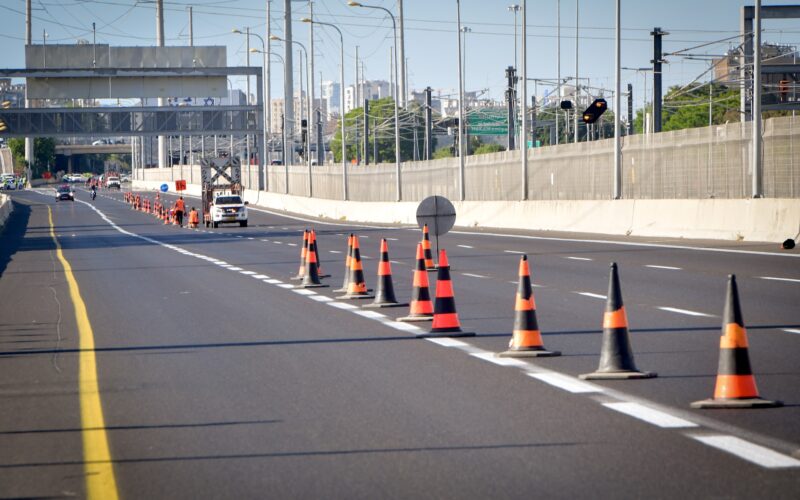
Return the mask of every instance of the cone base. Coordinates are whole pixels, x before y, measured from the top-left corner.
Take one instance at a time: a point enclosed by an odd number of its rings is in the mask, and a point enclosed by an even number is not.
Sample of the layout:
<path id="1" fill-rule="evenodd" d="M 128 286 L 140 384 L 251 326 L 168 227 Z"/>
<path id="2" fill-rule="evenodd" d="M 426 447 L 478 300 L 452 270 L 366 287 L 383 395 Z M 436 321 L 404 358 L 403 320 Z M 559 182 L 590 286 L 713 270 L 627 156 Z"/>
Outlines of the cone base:
<path id="1" fill-rule="evenodd" d="M 303 279 L 305 277 L 303 276 L 298 275 L 296 276 L 290 277 L 289 279 L 294 281 L 298 281 Z"/>
<path id="2" fill-rule="evenodd" d="M 651 372 L 630 371 L 608 372 L 602 372 L 598 371 L 592 373 L 579 375 L 579 378 L 585 380 L 613 380 L 636 379 L 644 379 L 657 377 L 657 373 Z"/>
<path id="3" fill-rule="evenodd" d="M 418 322 L 433 321 L 433 315 L 420 315 L 418 316 L 409 316 L 397 318 L 396 321 L 401 322 Z"/>
<path id="4" fill-rule="evenodd" d="M 343 300 L 343 299 L 347 300 L 362 299 L 374 299 L 374 295 L 369 294 L 365 294 L 363 295 L 345 295 L 336 297 L 337 300 Z"/>
<path id="5" fill-rule="evenodd" d="M 323 284 L 299 284 L 294 287 L 295 289 L 316 288 L 329 287 L 329 285 Z"/>
<path id="6" fill-rule="evenodd" d="M 748 408 L 766 408 L 783 406 L 782 401 L 774 401 L 757 398 L 735 399 L 716 399 L 713 398 L 691 403 L 691 408 L 700 409 L 725 409 Z"/>
<path id="7" fill-rule="evenodd" d="M 466 332 L 458 331 L 456 332 L 432 332 L 420 333 L 415 336 L 419 339 L 435 338 L 444 337 L 474 337 L 476 332 Z"/>
<path id="8" fill-rule="evenodd" d="M 321 278 L 328 278 L 332 276 L 329 274 L 320 274 L 319 277 L 319 278 L 323 279 Z"/>
<path id="9" fill-rule="evenodd" d="M 368 308 L 379 308 L 400 307 L 407 306 L 410 304 L 406 303 L 392 302 L 386 303 L 373 303 L 364 305 L 361 307 Z"/>
<path id="10" fill-rule="evenodd" d="M 494 356 L 499 357 L 522 358 L 534 357 L 552 357 L 561 356 L 561 351 L 550 351 L 540 348 L 539 349 L 533 348 L 528 348 L 526 349 L 514 350 L 512 349 L 499 353 Z"/>
<path id="11" fill-rule="evenodd" d="M 347 288 L 345 286 L 344 288 L 340 288 L 332 290 L 335 293 L 345 293 L 347 292 Z"/>

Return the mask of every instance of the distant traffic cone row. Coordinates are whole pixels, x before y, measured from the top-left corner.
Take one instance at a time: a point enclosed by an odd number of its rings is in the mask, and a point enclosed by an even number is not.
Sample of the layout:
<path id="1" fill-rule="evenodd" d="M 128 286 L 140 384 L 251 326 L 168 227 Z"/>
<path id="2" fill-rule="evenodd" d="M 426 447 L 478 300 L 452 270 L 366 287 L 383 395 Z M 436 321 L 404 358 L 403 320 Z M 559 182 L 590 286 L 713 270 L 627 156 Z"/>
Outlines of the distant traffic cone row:
<path id="1" fill-rule="evenodd" d="M 523 255 L 520 260 L 518 289 L 516 294 L 514 323 L 512 337 L 507 351 L 498 354 L 499 357 L 537 357 L 558 356 L 562 353 L 556 351 L 548 351 L 543 346 L 541 334 L 536 315 L 536 306 L 532 288 L 530 269 L 527 255 Z"/>
<path id="2" fill-rule="evenodd" d="M 580 375 L 581 379 L 636 379 L 657 377 L 655 373 L 640 371 L 635 366 L 633 351 L 630 344 L 627 317 L 623 303 L 617 265 L 612 262 L 609 281 L 606 310 L 604 316 L 601 355 L 598 370 L 592 373 Z"/>
<path id="3" fill-rule="evenodd" d="M 423 227 L 422 247 L 424 252 L 425 264 L 427 271 L 433 271 L 438 270 L 433 260 L 431 244 L 429 237 L 429 230 L 427 224 L 424 224 Z"/>
<path id="4" fill-rule="evenodd" d="M 424 252 L 422 247 L 422 243 L 418 243 L 416 250 L 416 266 L 413 275 L 413 279 L 412 298 L 410 304 L 410 311 L 409 316 L 398 318 L 397 321 L 409 322 L 428 321 L 433 319 L 433 304 L 430 297 L 428 276 L 425 264 Z"/>
<path id="5" fill-rule="evenodd" d="M 358 236 L 353 235 L 353 241 L 350 274 L 350 278 L 345 295 L 338 298 L 347 299 L 359 299 L 374 298 L 374 295 L 369 294 L 365 280 L 362 266 Z"/>
<path id="6" fill-rule="evenodd" d="M 377 280 L 378 280 L 374 302 L 363 307 L 378 307 L 376 308 L 407 306 L 409 303 L 401 303 L 396 300 L 393 284 L 391 266 L 389 259 L 388 248 L 388 243 L 386 239 L 382 239 L 380 247 L 380 260 L 378 264 Z"/>
<path id="7" fill-rule="evenodd" d="M 457 337 L 474 336 L 474 332 L 466 332 L 462 330 L 456 309 L 454 292 L 450 275 L 450 268 L 445 249 L 441 249 L 439 257 L 433 320 L 431 329 L 429 333 L 418 334 L 418 337 Z"/>
<path id="8" fill-rule="evenodd" d="M 780 401 L 773 401 L 760 398 L 750 364 L 748 350 L 749 346 L 740 306 L 737 283 L 735 275 L 730 275 L 728 281 L 725 306 L 723 316 L 722 336 L 720 340 L 720 353 L 715 390 L 713 398 L 692 403 L 693 408 L 707 409 L 730 408 L 755 408 L 774 407 L 783 405 Z"/>

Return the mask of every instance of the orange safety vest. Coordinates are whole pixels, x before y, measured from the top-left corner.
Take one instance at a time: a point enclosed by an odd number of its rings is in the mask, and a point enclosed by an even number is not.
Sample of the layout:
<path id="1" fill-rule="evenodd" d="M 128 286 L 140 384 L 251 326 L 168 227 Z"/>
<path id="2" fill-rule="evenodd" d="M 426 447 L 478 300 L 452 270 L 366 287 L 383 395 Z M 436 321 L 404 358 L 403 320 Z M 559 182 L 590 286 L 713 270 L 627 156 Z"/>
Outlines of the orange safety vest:
<path id="1" fill-rule="evenodd" d="M 196 210 L 192 210 L 189 214 L 189 223 L 192 224 L 199 224 L 198 214 Z"/>
<path id="2" fill-rule="evenodd" d="M 178 199 L 175 204 L 175 209 L 176 211 L 185 212 L 185 204 L 183 200 L 182 199 Z"/>

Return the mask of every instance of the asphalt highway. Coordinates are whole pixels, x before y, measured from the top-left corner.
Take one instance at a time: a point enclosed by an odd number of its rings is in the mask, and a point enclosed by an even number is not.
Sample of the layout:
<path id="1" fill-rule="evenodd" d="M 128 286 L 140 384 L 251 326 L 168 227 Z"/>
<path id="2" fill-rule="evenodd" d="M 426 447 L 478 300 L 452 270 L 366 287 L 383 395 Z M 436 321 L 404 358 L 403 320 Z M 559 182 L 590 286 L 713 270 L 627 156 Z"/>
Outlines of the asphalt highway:
<path id="1" fill-rule="evenodd" d="M 249 228 L 188 229 L 164 225 L 149 215 L 131 210 L 118 192 L 101 192 L 94 202 L 79 188 L 76 202 L 58 202 L 45 190 L 12 193 L 16 208 L 0 237 L 0 498 L 526 498 L 798 498 L 800 475 L 800 250 L 783 251 L 775 244 L 607 237 L 595 235 L 457 229 L 439 239 L 450 260 L 455 300 L 462 328 L 477 336 L 457 339 L 416 339 L 430 324 L 395 322 L 408 308 L 363 309 L 365 301 L 340 300 L 347 234 L 359 234 L 367 285 L 375 288 L 380 239 L 387 237 L 397 297 L 408 301 L 419 229 L 315 220 L 251 207 Z M 739 410 L 695 410 L 689 403 L 712 397 L 716 377 L 727 275 L 737 274 L 751 362 L 761 397 L 783 401 L 783 408 Z M 577 376 L 597 369 L 610 262 L 617 262 L 637 367 L 658 373 L 657 379 L 583 382 Z M 559 357 L 520 360 L 494 357 L 510 340 L 519 258 L 524 252 L 530 258 L 538 320 L 546 347 L 564 353 Z M 316 229 L 327 288 L 304 290 L 294 288 L 304 228 Z"/>

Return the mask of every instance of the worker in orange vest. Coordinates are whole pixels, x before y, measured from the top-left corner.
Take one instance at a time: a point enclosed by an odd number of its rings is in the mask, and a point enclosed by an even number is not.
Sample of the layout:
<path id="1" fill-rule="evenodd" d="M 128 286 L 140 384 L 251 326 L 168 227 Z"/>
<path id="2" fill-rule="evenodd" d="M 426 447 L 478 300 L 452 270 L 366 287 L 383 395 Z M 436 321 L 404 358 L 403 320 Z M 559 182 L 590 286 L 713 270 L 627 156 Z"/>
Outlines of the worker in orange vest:
<path id="1" fill-rule="evenodd" d="M 178 225 L 183 227 L 183 216 L 185 212 L 185 203 L 181 195 L 177 201 L 176 200 L 175 207 L 175 213 Z"/>
<path id="2" fill-rule="evenodd" d="M 189 213 L 189 227 L 194 229 L 198 227 L 199 223 L 199 218 L 197 210 L 193 207 L 192 207 Z"/>

